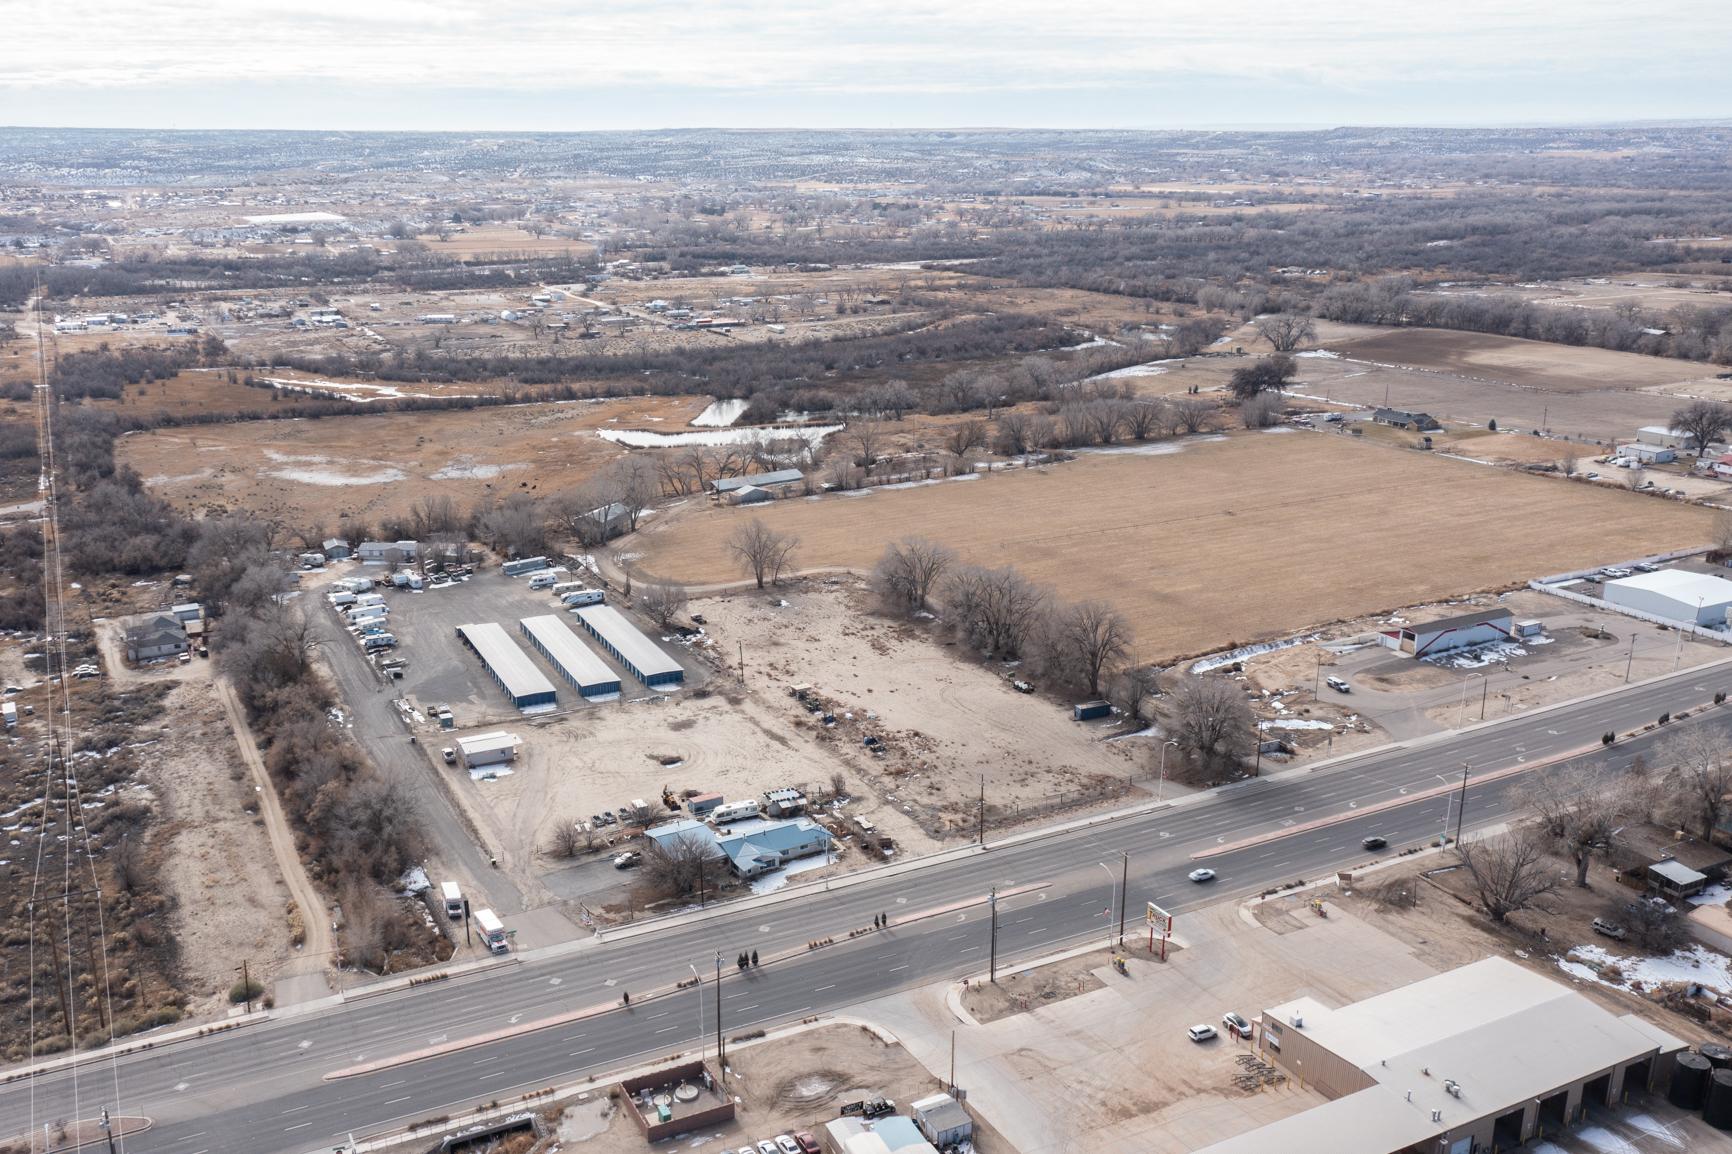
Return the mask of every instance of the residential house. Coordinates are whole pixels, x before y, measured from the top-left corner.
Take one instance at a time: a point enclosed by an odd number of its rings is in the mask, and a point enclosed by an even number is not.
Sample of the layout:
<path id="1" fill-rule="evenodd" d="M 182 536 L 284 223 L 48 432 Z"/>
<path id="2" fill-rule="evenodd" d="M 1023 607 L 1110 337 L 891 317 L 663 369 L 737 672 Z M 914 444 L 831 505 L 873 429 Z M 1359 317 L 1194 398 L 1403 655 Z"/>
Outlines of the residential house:
<path id="1" fill-rule="evenodd" d="M 737 874 L 744 878 L 754 878 L 785 865 L 790 861 L 819 854 L 827 854 L 833 841 L 827 830 L 805 817 L 787 821 L 770 823 L 744 833 L 732 833 L 716 839 L 716 845 Z"/>
<path id="2" fill-rule="evenodd" d="M 191 645 L 182 622 L 171 614 L 154 614 L 138 620 L 125 629 L 124 638 L 127 659 L 135 663 L 154 660 L 189 652 Z"/>

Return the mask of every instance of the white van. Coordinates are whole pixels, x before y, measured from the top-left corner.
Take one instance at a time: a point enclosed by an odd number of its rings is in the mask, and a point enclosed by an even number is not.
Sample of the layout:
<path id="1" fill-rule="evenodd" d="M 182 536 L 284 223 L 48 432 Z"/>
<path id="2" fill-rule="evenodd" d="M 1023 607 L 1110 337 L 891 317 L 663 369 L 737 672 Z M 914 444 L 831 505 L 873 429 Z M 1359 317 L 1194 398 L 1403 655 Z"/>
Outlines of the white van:
<path id="1" fill-rule="evenodd" d="M 558 582 L 558 576 L 554 573 L 543 571 L 532 576 L 528 583 L 528 588 L 532 590 L 547 589 L 555 586 Z"/>
<path id="2" fill-rule="evenodd" d="M 444 881 L 441 886 L 445 912 L 448 918 L 455 919 L 462 918 L 464 911 L 464 904 L 458 884 L 453 881 Z"/>

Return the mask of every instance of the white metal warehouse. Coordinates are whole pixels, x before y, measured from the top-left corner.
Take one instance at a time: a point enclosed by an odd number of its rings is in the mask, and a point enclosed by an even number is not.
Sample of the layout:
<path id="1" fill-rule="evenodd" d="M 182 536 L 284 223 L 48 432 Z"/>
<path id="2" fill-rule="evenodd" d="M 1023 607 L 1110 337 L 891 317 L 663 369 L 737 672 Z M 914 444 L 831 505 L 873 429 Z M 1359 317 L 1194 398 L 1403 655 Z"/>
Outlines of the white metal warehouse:
<path id="1" fill-rule="evenodd" d="M 474 768 L 488 765 L 509 763 L 515 760 L 521 746 L 521 739 L 518 735 L 504 731 L 494 731 L 457 739 L 457 745 L 465 768 Z"/>
<path id="2" fill-rule="evenodd" d="M 1676 569 L 1668 569 L 1605 582 L 1603 597 L 1609 603 L 1675 621 L 1693 622 L 1705 626 L 1721 626 L 1728 622 L 1728 609 L 1732 609 L 1732 582 L 1714 576 Z"/>
<path id="3" fill-rule="evenodd" d="M 539 671 L 528 656 L 509 636 L 501 626 L 495 623 L 461 625 L 457 627 L 458 636 L 478 655 L 484 666 L 504 690 L 515 706 L 524 712 L 552 707 L 556 702 L 555 688 Z"/>
<path id="4" fill-rule="evenodd" d="M 578 637 L 558 616 L 549 614 L 519 620 L 521 631 L 584 698 L 594 698 L 619 694 L 622 688 L 619 676 L 585 646 Z"/>
<path id="5" fill-rule="evenodd" d="M 683 668 L 611 606 L 598 605 L 578 609 L 577 615 L 584 626 L 614 658 L 620 661 L 635 676 L 649 686 L 676 685 L 683 681 Z"/>

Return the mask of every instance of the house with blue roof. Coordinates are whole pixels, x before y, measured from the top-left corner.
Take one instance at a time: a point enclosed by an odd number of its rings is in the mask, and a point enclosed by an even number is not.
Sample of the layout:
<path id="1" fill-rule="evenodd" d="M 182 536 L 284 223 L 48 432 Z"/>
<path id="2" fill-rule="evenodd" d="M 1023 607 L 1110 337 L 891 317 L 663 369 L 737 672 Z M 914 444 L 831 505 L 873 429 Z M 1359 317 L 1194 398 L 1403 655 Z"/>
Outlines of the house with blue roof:
<path id="1" fill-rule="evenodd" d="M 772 822 L 743 833 L 732 833 L 715 839 L 715 844 L 741 878 L 754 878 L 796 859 L 828 853 L 833 840 L 828 831 L 810 819 L 802 817 L 786 821 Z"/>
<path id="2" fill-rule="evenodd" d="M 680 819 L 652 827 L 645 831 L 645 836 L 665 852 L 673 852 L 678 844 L 690 840 L 710 851 L 705 856 L 721 856 L 715 832 L 704 822 L 688 819 Z"/>

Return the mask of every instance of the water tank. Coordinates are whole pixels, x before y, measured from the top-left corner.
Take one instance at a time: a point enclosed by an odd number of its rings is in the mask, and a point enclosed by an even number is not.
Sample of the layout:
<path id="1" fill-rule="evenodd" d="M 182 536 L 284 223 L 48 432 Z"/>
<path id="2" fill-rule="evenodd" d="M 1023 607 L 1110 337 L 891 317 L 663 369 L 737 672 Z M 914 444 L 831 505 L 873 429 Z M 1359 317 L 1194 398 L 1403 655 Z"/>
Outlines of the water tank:
<path id="1" fill-rule="evenodd" d="M 1708 1043 L 1697 1047 L 1697 1052 L 1709 1060 L 1713 1067 L 1717 1069 L 1732 1067 L 1732 1048 L 1716 1043 Z"/>
<path id="2" fill-rule="evenodd" d="M 1696 1053 L 1686 1052 L 1678 1056 L 1668 1091 L 1668 1099 L 1672 1104 L 1688 1110 L 1700 1109 L 1706 1096 L 1707 1087 L 1712 1066 L 1708 1059 Z"/>
<path id="3" fill-rule="evenodd" d="M 1708 1087 L 1703 1115 L 1705 1121 L 1720 1130 L 1732 1130 L 1732 1069 L 1713 1069 Z"/>

